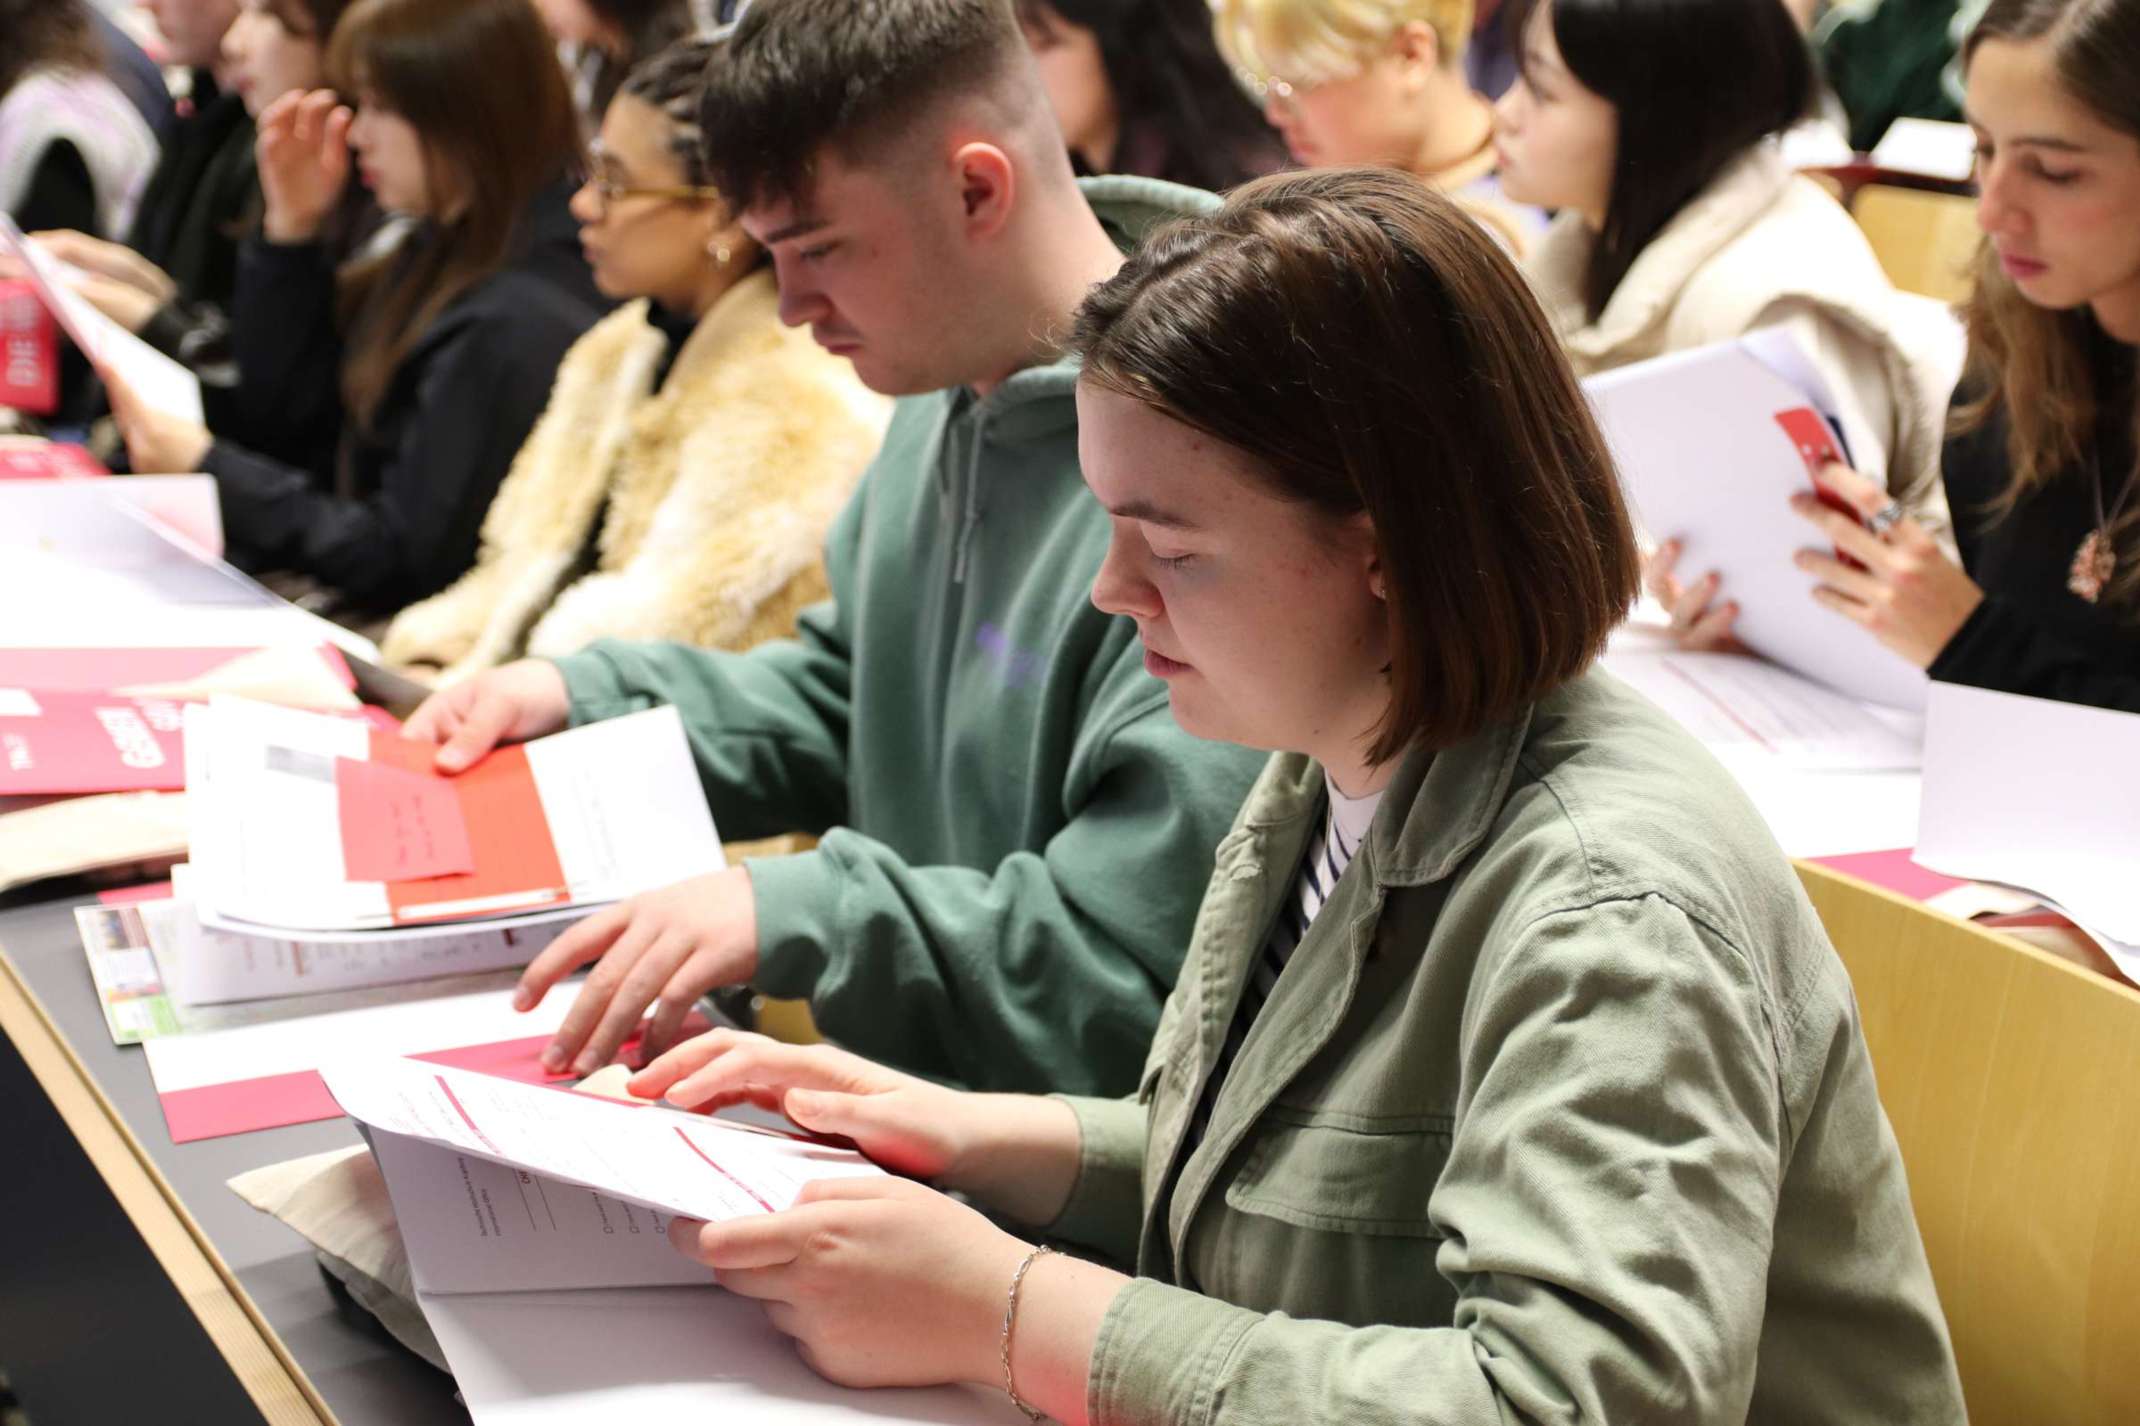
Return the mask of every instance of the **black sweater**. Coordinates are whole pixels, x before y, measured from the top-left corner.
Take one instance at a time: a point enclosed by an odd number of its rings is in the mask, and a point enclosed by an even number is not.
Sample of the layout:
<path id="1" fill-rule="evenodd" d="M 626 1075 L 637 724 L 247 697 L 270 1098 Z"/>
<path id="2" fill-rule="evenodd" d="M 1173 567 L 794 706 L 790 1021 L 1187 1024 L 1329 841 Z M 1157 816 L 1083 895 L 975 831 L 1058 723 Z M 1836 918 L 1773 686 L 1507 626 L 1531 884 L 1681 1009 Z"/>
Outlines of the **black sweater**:
<path id="1" fill-rule="evenodd" d="M 2097 525 L 2092 477 L 2087 469 L 2062 472 L 2000 520 L 1988 511 L 2010 481 L 2006 423 L 1997 417 L 1980 429 L 1948 439 L 1942 469 L 1964 566 L 1986 597 L 1937 657 L 1928 671 L 1937 680 L 2050 699 L 2140 713 L 2140 610 L 2085 602 L 2066 588 L 2071 565 L 2082 542 Z M 2132 387 L 2128 367 L 2106 392 L 2097 445 L 2107 507 L 2114 506 L 2134 464 Z"/>
<path id="2" fill-rule="evenodd" d="M 229 556 L 244 569 L 295 571 L 334 588 L 357 610 L 388 613 L 444 587 L 471 565 L 486 508 L 545 405 L 565 350 L 606 310 L 581 254 L 562 182 L 543 191 L 524 215 L 514 254 L 499 271 L 452 302 L 399 365 L 367 429 L 343 429 L 334 466 L 293 464 L 219 438 L 203 465 L 217 477 Z M 247 245 L 232 326 L 250 404 L 262 400 L 283 413 L 282 447 L 341 419 L 338 396 L 342 351 L 334 320 L 335 273 L 318 245 L 277 246 L 258 241 Z"/>

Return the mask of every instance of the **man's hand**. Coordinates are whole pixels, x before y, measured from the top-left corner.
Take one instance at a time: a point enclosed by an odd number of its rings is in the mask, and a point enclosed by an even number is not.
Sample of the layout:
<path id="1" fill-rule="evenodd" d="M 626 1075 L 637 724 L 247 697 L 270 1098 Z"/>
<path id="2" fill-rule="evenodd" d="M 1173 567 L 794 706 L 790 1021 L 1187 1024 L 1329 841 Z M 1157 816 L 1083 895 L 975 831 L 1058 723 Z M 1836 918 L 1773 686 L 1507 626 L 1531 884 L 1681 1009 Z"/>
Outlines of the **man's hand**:
<path id="1" fill-rule="evenodd" d="M 569 720 L 570 698 L 561 672 L 547 660 L 525 659 L 485 672 L 426 698 L 403 727 L 402 737 L 439 745 L 433 764 L 443 773 L 452 774 L 466 770 L 502 742 L 520 741 L 562 730 Z"/>
<path id="2" fill-rule="evenodd" d="M 561 978 L 593 960 L 597 963 L 542 1059 L 547 1070 L 585 1075 L 609 1063 L 651 1006 L 651 1019 L 642 1043 L 642 1055 L 649 1058 L 674 1044 L 696 999 L 715 988 L 746 982 L 756 971 L 758 958 L 755 898 L 747 871 L 739 865 L 681 882 L 612 906 L 579 923 L 540 953 L 524 972 L 515 998 L 516 1009 L 532 1009 Z"/>

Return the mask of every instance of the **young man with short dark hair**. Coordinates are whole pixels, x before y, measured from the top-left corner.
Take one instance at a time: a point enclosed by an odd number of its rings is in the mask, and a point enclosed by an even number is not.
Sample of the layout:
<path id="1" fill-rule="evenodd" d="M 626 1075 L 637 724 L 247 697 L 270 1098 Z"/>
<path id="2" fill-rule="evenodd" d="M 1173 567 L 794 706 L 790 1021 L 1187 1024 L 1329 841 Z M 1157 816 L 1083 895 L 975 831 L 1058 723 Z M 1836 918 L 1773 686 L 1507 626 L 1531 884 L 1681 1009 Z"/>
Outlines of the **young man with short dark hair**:
<path id="1" fill-rule="evenodd" d="M 1075 363 L 1060 354 L 1073 310 L 1144 226 L 1212 202 L 1194 191 L 1132 178 L 1078 183 L 1006 0 L 761 0 L 742 21 L 702 103 L 714 179 L 777 264 L 784 317 L 849 359 L 873 389 L 902 397 L 880 454 L 827 542 L 832 600 L 804 615 L 799 638 L 741 655 L 605 642 L 571 659 L 514 663 L 433 698 L 411 721 L 410 735 L 442 743 L 439 766 L 462 769 L 495 744 L 668 701 L 682 709 L 715 816 L 730 839 L 802 829 L 823 833 L 817 850 L 713 873 L 598 913 L 540 955 L 522 981 L 528 1004 L 575 967 L 598 960 L 550 1051 L 554 1066 L 588 1070 L 609 1058 L 650 1010 L 649 1045 L 670 1043 L 697 997 L 727 984 L 807 999 L 827 1035 L 904 1067 L 978 1088 L 1129 1092 L 1180 964 L 1201 886 L 1259 759 L 1179 732 L 1129 621 L 1100 614 L 1087 599 L 1110 526 L 1082 485 L 1076 453 Z"/>

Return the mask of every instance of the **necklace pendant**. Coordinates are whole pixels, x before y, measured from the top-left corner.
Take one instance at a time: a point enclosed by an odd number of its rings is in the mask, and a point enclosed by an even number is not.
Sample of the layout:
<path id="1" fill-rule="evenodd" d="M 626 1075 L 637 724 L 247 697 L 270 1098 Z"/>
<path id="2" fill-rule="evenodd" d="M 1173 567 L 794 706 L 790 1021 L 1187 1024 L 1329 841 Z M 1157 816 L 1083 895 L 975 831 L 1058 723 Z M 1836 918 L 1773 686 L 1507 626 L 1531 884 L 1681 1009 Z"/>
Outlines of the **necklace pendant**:
<path id="1" fill-rule="evenodd" d="M 2067 584 L 2070 593 L 2090 604 L 2097 603 L 2114 575 L 2116 567 L 2116 552 L 2099 527 L 2087 535 L 2074 556 Z"/>

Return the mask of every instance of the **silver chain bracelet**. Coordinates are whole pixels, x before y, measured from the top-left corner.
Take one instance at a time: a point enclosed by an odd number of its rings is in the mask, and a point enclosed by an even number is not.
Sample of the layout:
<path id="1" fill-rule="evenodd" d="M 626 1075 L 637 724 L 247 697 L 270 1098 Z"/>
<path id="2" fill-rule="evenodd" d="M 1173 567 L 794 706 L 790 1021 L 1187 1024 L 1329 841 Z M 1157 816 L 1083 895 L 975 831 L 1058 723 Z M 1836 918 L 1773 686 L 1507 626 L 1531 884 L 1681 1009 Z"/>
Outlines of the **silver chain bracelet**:
<path id="1" fill-rule="evenodd" d="M 1028 1271 L 1038 1259 L 1057 1251 L 1051 1247 L 1041 1246 L 1032 1250 L 1019 1265 L 1010 1282 L 1003 1321 L 1001 1347 L 1005 1390 L 1010 1402 L 1031 1421 L 1040 1422 L 1046 1419 L 1043 1413 L 1032 1408 L 1019 1397 L 1013 1381 L 1011 1365 L 1013 1328 L 1022 1283 Z"/>

